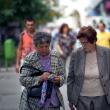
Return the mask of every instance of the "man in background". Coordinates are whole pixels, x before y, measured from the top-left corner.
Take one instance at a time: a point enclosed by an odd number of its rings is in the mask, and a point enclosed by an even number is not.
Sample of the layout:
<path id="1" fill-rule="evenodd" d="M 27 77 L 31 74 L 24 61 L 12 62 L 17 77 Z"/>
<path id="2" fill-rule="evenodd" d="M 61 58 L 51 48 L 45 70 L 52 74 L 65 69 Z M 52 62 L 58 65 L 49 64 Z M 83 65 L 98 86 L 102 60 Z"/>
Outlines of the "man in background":
<path id="1" fill-rule="evenodd" d="M 99 33 L 97 35 L 97 43 L 96 41 L 97 45 L 105 47 L 110 48 L 110 33 L 105 31 L 106 25 L 102 22 L 100 22 L 98 26 L 99 30 Z"/>
<path id="2" fill-rule="evenodd" d="M 33 38 L 36 33 L 35 28 L 35 22 L 33 18 L 29 17 L 25 19 L 25 28 L 21 34 L 20 39 L 20 40 L 17 51 L 16 62 L 16 71 L 18 74 L 20 66 L 23 64 L 23 61 L 26 56 L 31 52 L 35 50 L 35 49 L 32 38 Z"/>

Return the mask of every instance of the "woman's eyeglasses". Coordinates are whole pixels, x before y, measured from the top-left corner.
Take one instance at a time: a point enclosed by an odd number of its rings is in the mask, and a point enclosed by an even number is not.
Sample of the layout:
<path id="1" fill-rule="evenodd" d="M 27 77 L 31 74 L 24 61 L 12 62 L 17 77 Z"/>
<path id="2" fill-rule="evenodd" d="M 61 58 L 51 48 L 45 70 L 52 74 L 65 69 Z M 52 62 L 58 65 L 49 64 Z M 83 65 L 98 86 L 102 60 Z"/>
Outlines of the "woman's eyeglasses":
<path id="1" fill-rule="evenodd" d="M 90 43 L 87 41 L 80 41 L 82 45 L 83 44 Z"/>
<path id="2" fill-rule="evenodd" d="M 85 44 L 89 43 L 89 41 L 87 40 L 80 40 L 80 43 L 84 45 Z"/>

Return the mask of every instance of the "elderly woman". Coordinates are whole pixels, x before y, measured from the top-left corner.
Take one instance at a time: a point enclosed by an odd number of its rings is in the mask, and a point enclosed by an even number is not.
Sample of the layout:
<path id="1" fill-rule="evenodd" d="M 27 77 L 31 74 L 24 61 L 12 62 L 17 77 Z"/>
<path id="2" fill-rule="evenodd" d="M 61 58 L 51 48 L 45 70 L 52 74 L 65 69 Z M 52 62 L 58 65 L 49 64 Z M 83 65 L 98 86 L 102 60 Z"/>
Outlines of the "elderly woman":
<path id="1" fill-rule="evenodd" d="M 61 58 L 59 56 L 55 51 L 51 51 L 49 48 L 51 40 L 51 35 L 43 32 L 38 32 L 34 38 L 33 39 L 34 44 L 36 48 L 36 51 L 31 53 L 25 58 L 24 63 L 21 68 L 20 71 L 20 78 L 21 86 L 22 84 L 25 88 L 23 91 L 20 102 L 20 110 L 60 110 L 60 106 L 62 106 L 64 109 L 64 104 L 62 96 L 59 90 L 59 87 L 62 86 L 65 81 L 65 77 L 64 75 L 65 71 L 64 69 L 64 65 Z"/>
<path id="2" fill-rule="evenodd" d="M 96 45 L 97 38 L 96 37 L 97 34 L 95 30 L 90 26 L 85 26 L 80 29 L 80 30 L 77 37 L 80 41 L 82 45 L 82 48 L 72 53 L 72 55 L 69 69 L 69 73 L 67 82 L 68 86 L 67 87 L 69 104 L 71 109 L 72 110 L 74 109 L 74 106 L 76 106 L 77 110 L 110 110 L 110 50 L 109 48 L 101 47 Z"/>

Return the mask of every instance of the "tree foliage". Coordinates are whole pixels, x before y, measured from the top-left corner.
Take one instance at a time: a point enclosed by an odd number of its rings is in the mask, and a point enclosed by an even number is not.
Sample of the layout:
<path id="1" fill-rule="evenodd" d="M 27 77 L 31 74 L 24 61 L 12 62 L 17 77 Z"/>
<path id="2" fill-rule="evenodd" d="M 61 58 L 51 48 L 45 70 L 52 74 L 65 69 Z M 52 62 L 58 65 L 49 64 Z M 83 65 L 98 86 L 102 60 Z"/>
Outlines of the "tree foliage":
<path id="1" fill-rule="evenodd" d="M 42 24 L 52 20 L 55 16 L 56 17 L 60 16 L 59 12 L 57 12 L 54 10 L 52 10 L 50 5 L 45 3 L 44 0 L 0 0 L 0 25 L 5 25 L 9 22 L 18 20 L 19 21 L 23 21 L 25 17 L 30 16 L 34 17 L 40 25 L 41 24 Z"/>

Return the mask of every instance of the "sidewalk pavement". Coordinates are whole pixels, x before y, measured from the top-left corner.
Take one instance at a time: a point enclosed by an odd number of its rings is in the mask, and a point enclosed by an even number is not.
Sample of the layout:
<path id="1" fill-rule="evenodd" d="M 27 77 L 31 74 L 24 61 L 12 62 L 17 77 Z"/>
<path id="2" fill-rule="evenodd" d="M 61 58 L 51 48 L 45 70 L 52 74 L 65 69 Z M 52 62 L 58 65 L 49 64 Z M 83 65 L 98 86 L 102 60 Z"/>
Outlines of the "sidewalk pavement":
<path id="1" fill-rule="evenodd" d="M 19 110 L 18 107 L 19 109 L 19 104 L 21 91 L 21 87 L 19 81 L 19 73 L 18 75 L 15 71 L 15 68 L 13 67 L 9 68 L 7 72 L 5 68 L 0 69 L 0 110 Z M 65 85 L 60 88 L 60 89 L 63 95 L 64 99 L 65 106 L 66 110 L 70 110 L 68 106 L 67 95 L 67 91 L 66 84 L 63 84 Z"/>

